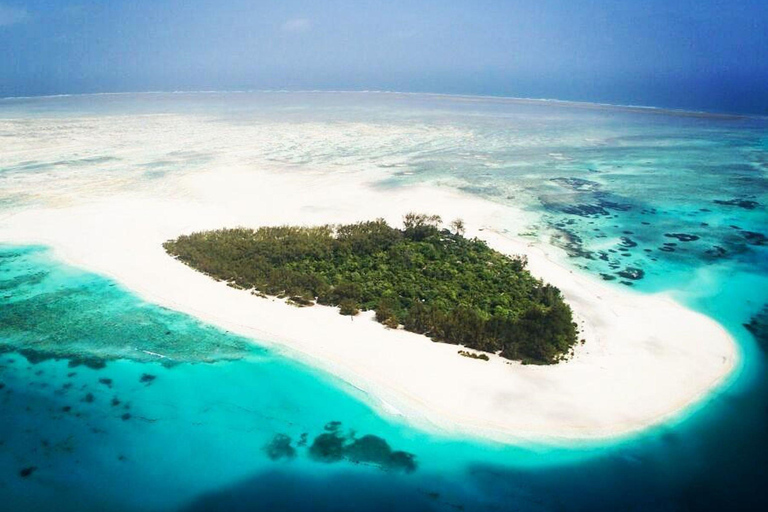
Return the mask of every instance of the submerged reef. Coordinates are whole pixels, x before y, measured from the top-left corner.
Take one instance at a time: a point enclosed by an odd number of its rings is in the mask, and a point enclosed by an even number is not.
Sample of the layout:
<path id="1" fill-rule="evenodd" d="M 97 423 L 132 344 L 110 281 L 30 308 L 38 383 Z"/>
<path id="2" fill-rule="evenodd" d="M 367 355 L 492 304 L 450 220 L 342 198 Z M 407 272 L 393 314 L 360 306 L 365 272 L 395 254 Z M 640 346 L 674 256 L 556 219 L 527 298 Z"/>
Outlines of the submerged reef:
<path id="1" fill-rule="evenodd" d="M 768 352 L 768 304 L 765 304 L 760 311 L 753 315 L 749 322 L 744 324 L 744 326 L 755 338 L 758 343 L 764 351 Z"/>
<path id="2" fill-rule="evenodd" d="M 167 366 L 183 362 L 208 362 L 240 358 L 259 349 L 246 340 L 202 323 L 191 317 L 144 302 L 109 279 L 53 261 L 47 248 L 35 246 L 29 247 L 0 246 L 0 290 L 0 351 L 17 351 L 33 364 L 48 360 L 67 359 L 70 367 L 84 366 L 93 369 L 103 369 L 109 360 L 124 359 L 162 363 Z"/>
<path id="3" fill-rule="evenodd" d="M 768 244 L 768 234 L 761 232 L 752 211 L 764 208 L 756 196 L 708 197 L 707 201 L 727 208 L 706 208 L 700 203 L 692 207 L 670 203 L 668 209 L 660 208 L 666 197 L 626 194 L 618 191 L 633 191 L 612 179 L 611 174 L 603 174 L 600 185 L 583 178 L 557 177 L 548 179 L 568 191 L 553 194 L 551 185 L 537 198 L 546 213 L 542 218 L 550 234 L 550 243 L 564 250 L 569 257 L 581 260 L 576 265 L 598 275 L 604 280 L 631 286 L 646 278 L 654 283 L 664 272 L 652 272 L 656 267 L 666 271 L 666 263 L 675 262 L 675 266 L 723 263 L 730 260 L 752 264 L 753 260 Z"/>
<path id="4" fill-rule="evenodd" d="M 588 195 L 594 196 L 591 201 L 587 203 L 571 204 L 557 204 L 555 203 L 545 204 L 546 207 L 565 214 L 589 218 L 605 217 L 612 215 L 614 211 L 622 212 L 626 212 L 633 209 L 633 205 L 611 197 L 606 193 L 601 192 Z"/>
<path id="5" fill-rule="evenodd" d="M 734 206 L 748 210 L 752 210 L 758 207 L 759 203 L 753 200 L 734 198 L 736 199 L 724 200 L 714 200 L 713 202 L 720 205 L 729 206 Z"/>
<path id="6" fill-rule="evenodd" d="M 569 189 L 581 192 L 588 192 L 597 191 L 600 187 L 599 183 L 586 179 L 571 177 L 559 177 L 550 179 L 550 181 Z"/>
<path id="7" fill-rule="evenodd" d="M 689 242 L 699 240 L 700 236 L 684 233 L 665 233 L 664 236 L 670 238 L 674 238 L 682 242 Z"/>
<path id="8" fill-rule="evenodd" d="M 265 446 L 264 451 L 271 460 L 292 459 L 296 456 L 296 449 L 291 444 L 292 441 L 290 436 L 283 434 L 276 434 L 270 443 Z"/>
<path id="9" fill-rule="evenodd" d="M 409 473 L 415 471 L 417 467 L 415 456 L 408 452 L 393 450 L 385 439 L 369 434 L 358 437 L 353 431 L 343 432 L 341 422 L 336 421 L 326 424 L 324 431 L 315 437 L 312 443 L 306 450 L 306 455 L 315 462 L 334 463 L 346 460 L 351 463 L 371 465 L 387 471 L 397 471 Z M 263 449 L 268 458 L 275 461 L 285 459 L 289 460 L 297 457 L 297 449 L 293 446 L 291 437 L 286 434 L 278 433 L 273 438 Z M 306 439 L 306 433 L 302 437 L 296 447 L 304 447 L 307 443 L 300 441 Z"/>

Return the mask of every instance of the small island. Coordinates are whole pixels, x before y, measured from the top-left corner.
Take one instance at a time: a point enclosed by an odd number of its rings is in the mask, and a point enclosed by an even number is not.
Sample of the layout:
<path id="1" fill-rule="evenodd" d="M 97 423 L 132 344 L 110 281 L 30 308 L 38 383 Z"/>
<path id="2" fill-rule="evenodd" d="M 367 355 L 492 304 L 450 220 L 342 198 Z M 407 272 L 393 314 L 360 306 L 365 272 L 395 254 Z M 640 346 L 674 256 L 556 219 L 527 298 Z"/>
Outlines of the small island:
<path id="1" fill-rule="evenodd" d="M 345 225 L 261 227 L 257 230 L 242 228 L 198 232 L 163 243 L 167 252 L 191 267 L 231 286 L 281 298 L 299 306 L 319 304 L 339 307 L 342 315 L 355 315 L 360 311 L 375 311 L 376 320 L 387 326 L 425 335 L 436 341 L 461 345 L 526 363 L 551 364 L 559 361 L 569 353 L 578 340 L 572 313 L 558 289 L 535 278 L 527 271 L 525 258 L 508 256 L 490 248 L 482 240 L 465 238 L 463 222 L 457 218 L 444 230 L 440 217 L 411 213 L 404 217 L 403 229 L 391 227 L 382 219 Z"/>

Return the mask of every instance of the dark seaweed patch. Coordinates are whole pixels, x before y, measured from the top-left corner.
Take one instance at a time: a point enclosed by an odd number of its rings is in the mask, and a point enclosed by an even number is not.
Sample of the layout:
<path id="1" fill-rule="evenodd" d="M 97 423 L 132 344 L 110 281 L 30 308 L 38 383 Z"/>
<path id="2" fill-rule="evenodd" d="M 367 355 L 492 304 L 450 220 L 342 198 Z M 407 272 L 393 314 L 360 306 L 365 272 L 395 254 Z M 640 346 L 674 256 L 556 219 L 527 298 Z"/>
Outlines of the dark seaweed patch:
<path id="1" fill-rule="evenodd" d="M 768 237 L 761 233 L 750 231 L 742 231 L 742 235 L 747 242 L 751 245 L 761 246 L 768 245 Z"/>
<path id="2" fill-rule="evenodd" d="M 57 361 L 63 359 L 70 360 L 67 364 L 70 368 L 82 365 L 98 371 L 108 365 L 105 360 L 95 357 L 83 357 L 79 355 L 66 352 L 56 352 L 48 350 L 40 350 L 33 348 L 21 348 L 15 351 L 27 360 L 28 364 L 36 364 L 51 360 Z M 75 373 L 71 373 L 66 376 L 70 377 L 75 375 Z"/>
<path id="3" fill-rule="evenodd" d="M 331 422 L 324 427 L 326 431 L 315 438 L 308 451 L 309 458 L 319 462 L 332 463 L 344 460 L 355 463 L 370 464 L 386 470 L 413 472 L 417 467 L 414 454 L 402 451 L 394 451 L 383 438 L 372 435 L 367 435 L 357 438 L 353 432 L 343 436 L 341 429 L 341 424 L 337 422 Z M 281 437 L 278 442 L 284 444 L 286 440 Z"/>
<path id="4" fill-rule="evenodd" d="M 719 258 L 724 256 L 728 252 L 723 247 L 719 246 L 714 246 L 706 251 L 705 250 L 705 255 L 709 258 Z"/>
<path id="5" fill-rule="evenodd" d="M 561 177 L 553 178 L 550 181 L 569 189 L 577 191 L 588 192 L 596 191 L 600 188 L 600 184 L 596 182 L 589 180 L 579 178 Z"/>
<path id="6" fill-rule="evenodd" d="M 34 365 L 49 359 L 56 358 L 53 354 L 47 352 L 39 351 L 32 349 L 22 349 L 17 351 L 17 352 L 27 360 L 27 362 Z"/>
<path id="7" fill-rule="evenodd" d="M 752 210 L 759 206 L 759 202 L 752 200 L 741 199 L 735 198 L 737 199 L 725 200 L 714 200 L 713 202 L 720 205 L 729 206 L 733 206 L 749 210 Z"/>
<path id="8" fill-rule="evenodd" d="M 626 267 L 624 270 L 617 272 L 618 275 L 626 279 L 635 280 L 639 280 L 643 278 L 645 273 L 643 269 L 632 267 Z"/>
<path id="9" fill-rule="evenodd" d="M 23 478 L 26 478 L 32 475 L 38 468 L 34 466 L 30 466 L 24 468 L 19 471 L 19 475 Z"/>
<path id="10" fill-rule="evenodd" d="M 82 357 L 78 356 L 72 357 L 63 356 L 62 358 L 69 358 L 68 367 L 73 368 L 82 365 L 95 370 L 99 370 L 106 367 L 106 360 L 94 357 Z"/>
<path id="11" fill-rule="evenodd" d="M 291 444 L 291 439 L 288 435 L 278 433 L 273 438 L 270 443 L 264 447 L 264 451 L 271 460 L 292 459 L 296 456 L 296 449 Z"/>
<path id="12" fill-rule="evenodd" d="M 358 439 L 353 440 L 352 443 L 344 447 L 344 456 L 352 462 L 374 464 L 386 469 L 401 470 L 407 472 L 411 472 L 415 470 L 416 466 L 413 454 L 400 451 L 393 451 L 387 442 L 383 439 L 377 436 L 371 435 L 366 435 Z"/>
<path id="13" fill-rule="evenodd" d="M 765 304 L 762 309 L 751 318 L 749 323 L 744 324 L 744 326 L 755 338 L 758 343 L 764 350 L 768 351 L 768 304 Z"/>
<path id="14" fill-rule="evenodd" d="M 624 212 L 632 210 L 632 205 L 627 203 L 622 203 L 601 198 L 598 201 L 598 206 L 611 210 Z M 615 214 L 613 218 L 617 217 Z M 600 195 L 606 195 L 604 194 L 597 194 Z M 655 213 L 655 210 L 652 212 Z"/>
<path id="15" fill-rule="evenodd" d="M 619 239 L 621 240 L 621 244 L 619 244 L 623 247 L 630 248 L 637 247 L 638 244 L 635 242 L 630 238 L 626 236 L 623 236 Z"/>
<path id="16" fill-rule="evenodd" d="M 324 429 L 325 430 L 329 432 L 338 432 L 341 427 L 342 423 L 339 421 L 332 421 L 325 424 Z"/>
<path id="17" fill-rule="evenodd" d="M 570 205 L 558 205 L 553 207 L 563 213 L 567 214 L 589 218 L 611 216 L 613 211 L 619 211 L 624 212 L 632 209 L 632 205 L 610 200 L 604 198 L 604 193 L 596 193 L 597 201 L 590 203 L 585 203 Z"/>
<path id="18" fill-rule="evenodd" d="M 571 257 L 578 257 L 591 260 L 595 259 L 594 253 L 584 249 L 584 244 L 582 238 L 573 231 L 568 229 L 560 228 L 551 237 L 552 243 L 558 247 L 562 248 Z"/>
<path id="19" fill-rule="evenodd" d="M 578 204 L 576 205 L 563 206 L 559 209 L 562 213 L 584 217 L 605 216 L 610 215 L 610 212 L 606 209 L 598 205 L 592 204 Z"/>
<path id="20" fill-rule="evenodd" d="M 687 242 L 699 240 L 699 236 L 683 233 L 665 233 L 664 236 L 670 238 L 674 238 L 682 242 Z"/>
<path id="21" fill-rule="evenodd" d="M 344 439 L 337 432 L 320 434 L 316 437 L 309 449 L 309 455 L 314 460 L 327 463 L 340 461 L 343 456 L 343 451 Z"/>

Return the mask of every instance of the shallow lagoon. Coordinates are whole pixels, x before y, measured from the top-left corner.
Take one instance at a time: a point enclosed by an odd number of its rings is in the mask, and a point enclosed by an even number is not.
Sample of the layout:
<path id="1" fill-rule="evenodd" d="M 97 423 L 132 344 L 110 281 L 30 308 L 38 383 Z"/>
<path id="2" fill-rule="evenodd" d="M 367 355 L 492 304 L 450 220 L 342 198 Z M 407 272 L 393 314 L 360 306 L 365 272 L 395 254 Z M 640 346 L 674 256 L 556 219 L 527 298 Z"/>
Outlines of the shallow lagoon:
<path id="1" fill-rule="evenodd" d="M 278 111 L 302 126 L 325 114 L 341 124 L 372 117 L 385 137 L 308 139 L 305 145 L 287 142 L 270 146 L 268 156 L 277 163 L 336 163 L 344 170 L 372 158 L 386 173 L 379 186 L 398 187 L 425 181 L 456 187 L 529 212 L 534 224 L 508 228 L 568 249 L 568 263 L 617 278 L 611 282 L 646 292 L 665 290 L 723 323 L 738 338 L 745 361 L 739 373 L 706 403 L 669 424 L 633 438 L 589 446 L 503 446 L 423 431 L 375 412 L 360 393 L 336 379 L 179 314 L 147 304 L 109 280 L 59 263 L 43 248 L 2 248 L 0 338 L 6 352 L 1 356 L 0 483 L 11 510 L 247 510 L 304 509 L 457 510 L 650 510 L 751 509 L 764 501 L 768 451 L 768 383 L 763 352 L 744 326 L 768 301 L 765 246 L 754 233 L 766 232 L 766 131 L 762 120 L 706 118 L 446 100 L 438 98 L 350 99 L 331 96 L 270 99 L 168 97 L 156 96 L 23 100 L 3 104 L 6 131 L 17 135 L 20 123 L 36 134 L 40 116 L 78 117 L 71 124 L 96 124 L 100 117 L 162 111 L 167 115 L 203 115 L 236 134 L 239 124 L 262 123 Z M 19 154 L 4 153 L 0 180 L 15 192 L 34 182 L 42 185 L 30 196 L 7 195 L 4 208 L 32 207 L 51 200 L 41 183 L 91 165 L 107 179 L 137 172 L 184 172 L 228 147 L 216 140 L 211 156 L 185 155 L 146 171 L 150 156 L 115 147 L 114 160 L 78 161 L 59 147 L 33 169 L 20 168 Z M 335 420 L 347 446 L 368 433 L 384 440 L 391 450 L 414 454 L 415 467 L 390 466 L 379 442 L 361 461 L 312 456 L 310 448 L 319 435 L 333 433 Z M 43 359 L 17 353 L 43 342 L 70 359 Z M 277 435 L 290 435 L 294 456 L 273 457 L 288 450 L 265 450 Z M 407 128 L 415 122 L 442 126 L 435 135 Z M 617 277 L 627 266 L 643 270 L 642 280 Z M 415 139 L 397 150 L 401 127 Z M 160 176 L 142 174 L 136 184 Z"/>

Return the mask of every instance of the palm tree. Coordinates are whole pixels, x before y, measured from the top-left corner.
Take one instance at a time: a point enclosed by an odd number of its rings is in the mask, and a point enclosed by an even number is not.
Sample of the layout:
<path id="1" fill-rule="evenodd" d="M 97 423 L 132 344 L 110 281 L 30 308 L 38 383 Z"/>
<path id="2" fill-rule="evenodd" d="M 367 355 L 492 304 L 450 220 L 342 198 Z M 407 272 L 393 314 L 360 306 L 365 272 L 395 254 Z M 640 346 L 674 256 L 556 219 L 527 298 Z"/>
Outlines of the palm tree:
<path id="1" fill-rule="evenodd" d="M 450 223 L 451 228 L 454 230 L 455 234 L 459 235 L 463 235 L 465 231 L 465 225 L 463 220 L 459 218 L 457 218 Z"/>

